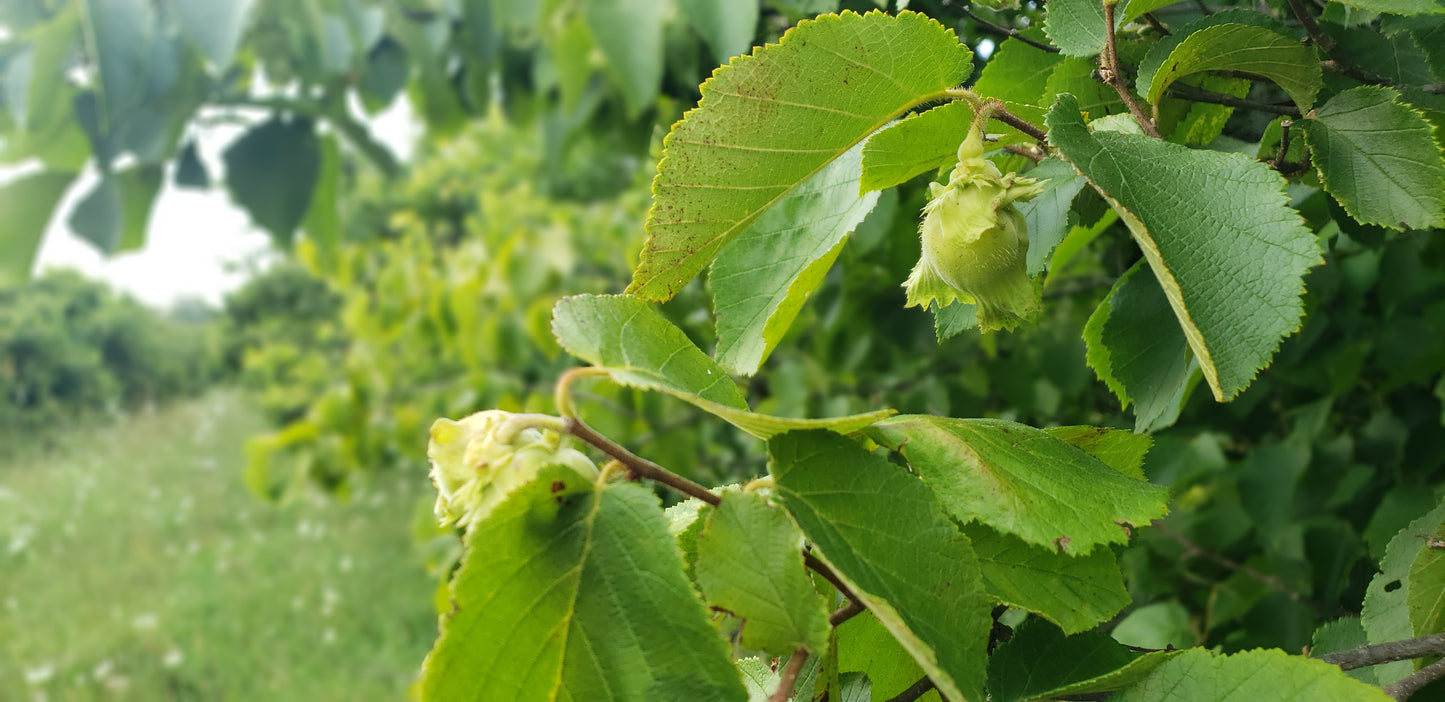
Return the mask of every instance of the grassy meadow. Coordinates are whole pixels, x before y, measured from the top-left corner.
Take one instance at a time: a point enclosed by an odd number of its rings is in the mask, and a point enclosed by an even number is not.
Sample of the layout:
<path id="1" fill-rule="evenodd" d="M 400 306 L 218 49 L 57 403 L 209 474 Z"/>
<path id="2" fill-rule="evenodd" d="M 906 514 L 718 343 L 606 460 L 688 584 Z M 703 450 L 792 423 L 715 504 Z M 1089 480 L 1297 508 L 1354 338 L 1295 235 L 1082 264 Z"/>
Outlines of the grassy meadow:
<path id="1" fill-rule="evenodd" d="M 425 575 L 410 530 L 417 505 L 429 491 L 425 475 L 386 475 L 382 484 L 358 491 L 346 503 L 309 496 L 278 507 L 258 501 L 242 484 L 243 442 L 264 426 L 242 393 L 225 390 L 106 426 L 66 433 L 44 447 L 11 447 L 0 461 L 0 700 L 401 700 L 435 635 L 434 583 Z"/>

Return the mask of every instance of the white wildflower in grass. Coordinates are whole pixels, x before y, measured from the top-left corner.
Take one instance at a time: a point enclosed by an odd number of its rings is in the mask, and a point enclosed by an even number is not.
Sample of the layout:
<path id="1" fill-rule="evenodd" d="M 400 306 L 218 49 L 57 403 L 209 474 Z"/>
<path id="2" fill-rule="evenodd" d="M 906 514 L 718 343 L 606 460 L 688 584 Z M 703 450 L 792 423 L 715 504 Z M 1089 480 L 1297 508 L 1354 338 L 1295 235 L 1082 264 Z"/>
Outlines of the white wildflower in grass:
<path id="1" fill-rule="evenodd" d="M 53 665 L 49 664 L 43 664 L 32 667 L 26 668 L 23 673 L 24 678 L 27 684 L 34 686 L 42 685 L 50 680 L 55 675 L 55 669 Z"/>
<path id="2" fill-rule="evenodd" d="M 161 659 L 161 666 L 168 669 L 179 667 L 184 659 L 182 651 L 173 648 L 166 652 Z"/>
<path id="3" fill-rule="evenodd" d="M 9 555 L 14 556 L 26 550 L 29 546 L 36 532 L 36 528 L 31 524 L 20 524 L 12 533 L 8 545 L 7 551 Z"/>
<path id="4" fill-rule="evenodd" d="M 103 680 L 109 676 L 113 669 L 113 663 L 108 659 L 102 659 L 92 670 L 92 677 L 98 680 Z"/>
<path id="5" fill-rule="evenodd" d="M 338 562 L 338 569 L 343 573 L 351 571 L 354 567 L 352 559 L 349 555 L 343 555 Z"/>
<path id="6" fill-rule="evenodd" d="M 148 631 L 156 629 L 159 622 L 158 618 L 154 613 L 140 613 L 131 619 L 131 626 L 138 631 Z"/>
<path id="7" fill-rule="evenodd" d="M 322 634 L 322 643 L 328 645 L 335 644 L 337 637 L 335 630 L 331 628 L 326 628 Z"/>

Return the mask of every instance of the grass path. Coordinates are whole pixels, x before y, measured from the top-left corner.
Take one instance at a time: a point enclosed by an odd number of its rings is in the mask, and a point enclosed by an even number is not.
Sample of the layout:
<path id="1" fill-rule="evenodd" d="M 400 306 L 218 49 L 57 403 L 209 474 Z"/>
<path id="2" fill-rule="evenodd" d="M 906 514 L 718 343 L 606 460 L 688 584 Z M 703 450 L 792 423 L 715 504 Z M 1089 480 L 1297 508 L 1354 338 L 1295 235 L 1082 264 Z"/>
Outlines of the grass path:
<path id="1" fill-rule="evenodd" d="M 413 515 L 427 488 L 425 476 L 391 476 L 345 503 L 310 497 L 280 508 L 260 502 L 241 485 L 244 438 L 264 427 L 241 393 L 221 391 L 107 427 L 68 434 L 59 447 L 0 463 L 0 699 L 9 700 L 387 700 L 402 699 L 436 633 L 431 581 L 423 573 L 410 533 Z"/>

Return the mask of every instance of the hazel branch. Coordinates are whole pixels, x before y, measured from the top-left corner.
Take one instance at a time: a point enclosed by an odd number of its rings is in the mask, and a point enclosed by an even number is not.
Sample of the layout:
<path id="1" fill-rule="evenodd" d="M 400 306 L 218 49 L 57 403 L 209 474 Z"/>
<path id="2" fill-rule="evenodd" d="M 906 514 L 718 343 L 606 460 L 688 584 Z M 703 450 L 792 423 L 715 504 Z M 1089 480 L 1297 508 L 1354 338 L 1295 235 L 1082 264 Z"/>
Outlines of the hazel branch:
<path id="1" fill-rule="evenodd" d="M 781 672 L 778 688 L 768 698 L 769 702 L 787 702 L 791 696 L 802 668 L 809 656 L 808 651 L 801 647 L 796 649 Z"/>
<path id="2" fill-rule="evenodd" d="M 999 25 L 985 19 L 973 12 L 969 5 L 965 5 L 960 8 L 968 17 L 988 31 L 994 34 L 1014 39 L 1038 49 L 1051 53 L 1060 53 L 1060 49 L 1045 43 L 1027 37 L 1017 30 Z"/>
<path id="3" fill-rule="evenodd" d="M 1397 661 L 1436 655 L 1445 655 L 1445 632 L 1417 638 L 1362 646 L 1347 650 L 1321 655 L 1319 659 L 1338 666 L 1345 671 Z"/>
<path id="4" fill-rule="evenodd" d="M 1441 659 L 1384 688 L 1385 693 L 1398 702 L 1402 702 L 1428 684 L 1445 676 L 1445 659 Z"/>
<path id="5" fill-rule="evenodd" d="M 925 676 L 898 695 L 887 701 L 890 702 L 912 702 L 918 699 L 935 687 L 933 681 Z"/>
<path id="6" fill-rule="evenodd" d="M 1144 132 L 1151 137 L 1161 138 L 1157 127 L 1143 110 L 1137 99 L 1129 89 L 1127 81 L 1120 66 L 1117 54 L 1115 24 L 1116 7 L 1113 0 L 1102 0 L 1105 16 L 1106 41 L 1103 53 L 1100 55 L 1102 76 L 1107 84 L 1114 88 Z"/>

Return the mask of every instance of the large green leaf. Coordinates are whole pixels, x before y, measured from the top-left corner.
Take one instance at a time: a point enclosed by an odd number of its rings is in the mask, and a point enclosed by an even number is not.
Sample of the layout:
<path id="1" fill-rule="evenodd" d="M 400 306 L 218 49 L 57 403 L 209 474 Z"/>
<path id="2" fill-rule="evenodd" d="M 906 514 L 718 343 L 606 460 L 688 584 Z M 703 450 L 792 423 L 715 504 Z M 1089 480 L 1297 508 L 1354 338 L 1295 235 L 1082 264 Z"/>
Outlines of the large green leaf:
<path id="1" fill-rule="evenodd" d="M 1088 347 L 1087 362 L 1126 408 L 1133 403 L 1136 430 L 1142 432 L 1156 431 L 1172 424 L 1181 409 L 1195 364 L 1185 335 L 1174 316 L 1167 298 L 1152 272 L 1141 261 L 1116 282 L 1108 297 L 1097 307 L 1085 327 L 1084 338 Z"/>
<path id="2" fill-rule="evenodd" d="M 1115 132 L 1089 132 L 1072 96 L 1061 96 L 1047 116 L 1051 143 L 1102 193 L 1128 225 L 1160 283 L 1217 400 L 1224 401 L 1241 392 L 1270 361 L 1281 340 L 1299 328 L 1303 314 L 1304 273 L 1323 261 L 1314 235 L 1303 226 L 1299 214 L 1287 206 L 1283 179 L 1268 167 L 1242 154 L 1195 150 L 1142 136 Z"/>
<path id="3" fill-rule="evenodd" d="M 694 29 L 708 44 L 716 61 L 720 64 L 726 64 L 730 57 L 746 53 L 750 48 L 756 35 L 760 12 L 760 0 L 678 0 L 678 6 Z"/>
<path id="4" fill-rule="evenodd" d="M 718 508 L 710 511 L 697 543 L 696 578 L 709 605 L 727 612 L 743 621 L 741 641 L 745 647 L 783 656 L 802 646 L 817 655 L 825 652 L 830 630 L 827 605 L 807 574 L 802 553 L 803 535 L 785 511 L 768 505 L 761 495 L 745 492 L 727 492 Z"/>
<path id="5" fill-rule="evenodd" d="M 1420 552 L 1412 564 L 1408 573 L 1409 591 L 1407 602 L 1412 628 L 1419 636 L 1445 632 L 1445 549 L 1438 544 L 1445 543 L 1445 523 L 1426 535 L 1427 547 Z"/>
<path id="6" fill-rule="evenodd" d="M 1206 650 L 1195 648 L 1184 651 L 1156 668 L 1151 675 L 1110 698 L 1119 702 L 1256 702 L 1262 700 L 1277 702 L 1388 702 L 1392 699 L 1380 689 L 1350 678 L 1337 667 L 1315 659 L 1289 655 L 1279 649 L 1259 649 L 1228 655 L 1215 655 Z"/>
<path id="7" fill-rule="evenodd" d="M 85 0 L 86 30 L 94 44 L 95 60 L 98 65 L 100 104 L 107 118 L 102 125 L 123 121 L 127 112 L 140 106 L 144 100 L 151 64 L 150 46 L 154 38 L 155 11 L 153 4 L 144 0 Z"/>
<path id="8" fill-rule="evenodd" d="M 621 87 L 630 112 L 637 114 L 651 106 L 661 86 L 664 53 L 663 20 L 666 4 L 663 0 L 590 0 L 583 4 L 585 17 L 592 36 L 605 57 L 607 67 Z"/>
<path id="9" fill-rule="evenodd" d="M 251 129 L 223 152 L 227 186 L 235 202 L 246 210 L 255 223 L 268 231 L 279 245 L 289 246 L 295 231 L 305 218 L 319 174 L 322 157 L 320 144 L 310 119 L 285 120 L 276 117 Z"/>
<path id="10" fill-rule="evenodd" d="M 957 150 L 968 130 L 974 112 L 965 101 L 954 101 L 919 113 L 911 114 L 902 120 L 878 132 L 868 139 L 862 153 L 862 167 L 861 190 L 869 191 L 892 187 L 905 182 L 920 174 L 936 170 L 957 162 Z"/>
<path id="11" fill-rule="evenodd" d="M 112 177 L 102 177 L 76 205 L 68 218 L 68 226 L 76 235 L 85 240 L 101 252 L 108 255 L 116 251 L 120 245 L 123 209 L 119 188 Z"/>
<path id="12" fill-rule="evenodd" d="M 1068 163 L 1056 158 L 1050 158 L 1041 162 L 1028 172 L 1027 176 L 1043 180 L 1044 192 L 1028 201 L 1017 205 L 1028 226 L 1029 247 L 1027 253 L 1027 272 L 1031 277 L 1043 272 L 1053 251 L 1068 233 L 1073 219 L 1071 208 L 1074 199 L 1087 183 Z"/>
<path id="13" fill-rule="evenodd" d="M 922 15 L 905 11 L 894 17 L 873 11 L 863 16 L 847 12 L 798 23 L 779 42 L 734 60 L 702 85 L 700 105 L 677 123 L 664 141 L 664 153 L 653 188 L 655 198 L 646 229 L 649 235 L 629 291 L 653 300 L 667 300 L 707 265 L 723 246 L 746 230 L 765 211 L 831 161 L 911 107 L 939 98 L 967 78 L 972 69 L 972 54 L 949 29 Z"/>
<path id="14" fill-rule="evenodd" d="M 964 527 L 978 557 L 985 587 L 990 595 L 1003 604 L 1038 614 L 1056 624 L 1068 634 L 1087 630 L 1114 616 L 1131 602 L 1115 556 L 1109 548 L 1096 549 L 1083 556 L 1061 554 L 1049 548 L 1030 545 L 1016 537 L 1004 534 L 979 524 L 971 524 Z"/>
<path id="15" fill-rule="evenodd" d="M 4 234 L 0 238 L 0 285 L 16 284 L 27 279 L 44 236 L 47 225 L 55 208 L 75 177 L 74 173 L 45 171 L 14 179 L 0 187 L 0 222 L 4 222 Z"/>
<path id="16" fill-rule="evenodd" d="M 1158 103 L 1170 85 L 1185 76 L 1208 71 L 1240 71 L 1264 76 L 1279 85 L 1303 111 L 1309 111 L 1322 84 L 1322 69 L 1313 49 L 1265 28 L 1241 24 L 1220 24 L 1199 30 L 1175 46 L 1162 63 L 1161 69 L 1149 76 L 1147 98 L 1152 103 Z M 1145 75 L 1140 75 L 1140 91 L 1144 88 Z"/>
<path id="17" fill-rule="evenodd" d="M 905 469 L 866 451 L 854 442 L 826 431 L 784 433 L 769 441 L 770 471 L 776 479 L 777 495 L 816 547 L 816 552 L 920 664 L 947 700 L 981 702 L 991 605 L 980 579 L 978 562 L 968 540 L 944 514 L 934 495 Z"/>
<path id="18" fill-rule="evenodd" d="M 547 468 L 470 530 L 461 566 L 451 584 L 452 611 L 442 617 L 440 638 L 424 663 L 421 682 L 423 700 L 601 700 L 680 699 L 684 689 L 695 699 L 743 700 L 747 697 L 724 642 L 707 621 L 705 611 L 687 579 L 656 496 L 641 486 L 620 482 L 595 488 L 566 468 Z"/>
<path id="19" fill-rule="evenodd" d="M 919 415 L 903 415 L 879 422 L 868 433 L 880 443 L 901 452 L 914 470 L 938 495 L 946 510 L 962 523 L 978 521 L 1032 544 L 1076 555 L 1086 554 L 1099 544 L 1126 543 L 1130 525 L 1144 525 L 1167 513 L 1167 489 L 1122 474 L 1078 448 L 1034 427 L 996 419 L 956 419 Z"/>
<path id="20" fill-rule="evenodd" d="M 1154 441 L 1149 435 L 1095 426 L 1060 426 L 1043 429 L 1045 432 L 1080 449 L 1123 474 L 1135 478 L 1144 479 L 1142 466 L 1145 458 Z"/>
<path id="21" fill-rule="evenodd" d="M 1055 67 L 1062 59 L 1060 55 L 1043 50 L 1012 37 L 1002 42 L 990 56 L 972 89 L 982 96 L 1020 104 L 1038 104 L 1044 94 L 1047 82 Z"/>
<path id="22" fill-rule="evenodd" d="M 1099 53 L 1103 50 L 1106 39 L 1106 28 L 1104 10 L 1101 2 L 1094 0 L 1049 0 L 1044 29 L 1052 43 L 1066 56 L 1077 57 L 1088 57 Z"/>
<path id="23" fill-rule="evenodd" d="M 1377 644 L 1406 639 L 1435 632 L 1417 632 L 1413 623 L 1419 617 L 1412 617 L 1411 602 L 1421 602 L 1420 596 L 1411 595 L 1414 583 L 1410 576 L 1412 568 L 1423 552 L 1428 549 L 1427 539 L 1421 536 L 1433 533 L 1445 525 L 1445 501 L 1428 513 L 1409 523 L 1390 540 L 1380 564 L 1380 570 L 1371 581 L 1366 591 L 1361 614 L 1361 622 L 1370 643 Z M 1414 667 L 1410 661 L 1399 661 L 1374 667 L 1382 683 L 1389 684 L 1411 673 Z M 1427 585 L 1438 590 L 1442 583 L 1434 582 Z"/>
<path id="24" fill-rule="evenodd" d="M 241 37 L 247 27 L 247 17 L 256 0 L 206 0 L 202 2 L 178 2 L 175 7 L 182 29 L 190 39 L 210 61 L 215 70 L 222 71 L 230 66 Z"/>
<path id="25" fill-rule="evenodd" d="M 923 670 L 907 651 L 876 616 L 866 610 L 836 627 L 836 653 L 839 672 L 864 672 L 871 682 L 875 693 L 880 699 L 890 699 L 902 693 L 923 676 Z"/>
<path id="26" fill-rule="evenodd" d="M 164 168 L 159 164 L 140 164 L 112 175 L 118 188 L 122 205 L 119 251 L 138 250 L 144 246 L 150 218 L 154 204 L 164 180 Z"/>
<path id="27" fill-rule="evenodd" d="M 851 233 L 873 208 L 880 196 L 875 192 L 858 194 L 862 145 L 858 145 L 825 167 L 758 218 L 749 229 L 718 252 L 708 279 L 713 297 L 718 337 L 717 361 L 732 373 L 744 375 L 754 374 L 782 338 L 803 305 L 820 284 Z"/>
<path id="28" fill-rule="evenodd" d="M 1445 166 L 1440 147 L 1432 137 L 1432 126 L 1419 111 L 1398 102 L 1399 92 L 1383 86 L 1362 86 L 1339 93 L 1297 124 L 1302 128 L 1325 187 L 1357 221 L 1396 229 L 1427 228 L 1445 223 Z"/>
<path id="29" fill-rule="evenodd" d="M 1058 698 L 1120 689 L 1140 680 L 1177 652 L 1139 653 L 1115 642 L 1107 634 L 1095 631 L 1068 636 L 1053 626 L 1032 620 L 1024 623 L 1009 640 L 1000 645 L 990 658 L 988 679 L 992 702 L 1016 702 Z"/>
<path id="30" fill-rule="evenodd" d="M 555 308 L 552 329 L 560 345 L 573 355 L 608 372 L 614 381 L 630 386 L 669 393 L 731 423 L 760 439 L 793 429 L 823 428 L 845 433 L 856 431 L 895 412 L 888 410 L 836 418 L 811 420 L 776 417 L 750 412 L 745 399 L 727 373 L 646 302 L 636 297 L 579 295 L 561 299 Z"/>

